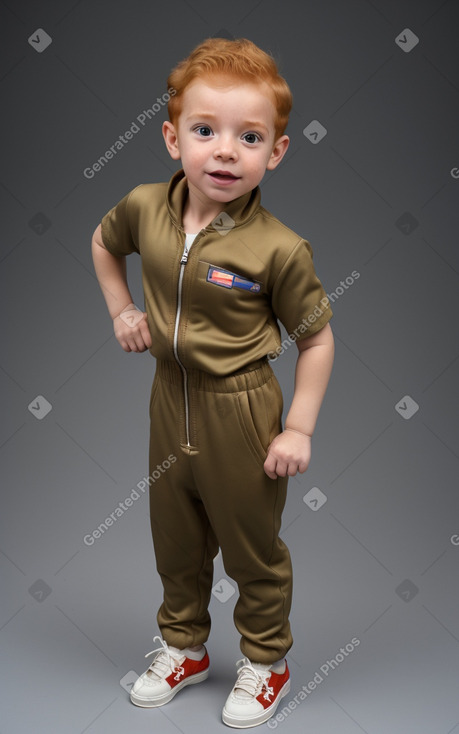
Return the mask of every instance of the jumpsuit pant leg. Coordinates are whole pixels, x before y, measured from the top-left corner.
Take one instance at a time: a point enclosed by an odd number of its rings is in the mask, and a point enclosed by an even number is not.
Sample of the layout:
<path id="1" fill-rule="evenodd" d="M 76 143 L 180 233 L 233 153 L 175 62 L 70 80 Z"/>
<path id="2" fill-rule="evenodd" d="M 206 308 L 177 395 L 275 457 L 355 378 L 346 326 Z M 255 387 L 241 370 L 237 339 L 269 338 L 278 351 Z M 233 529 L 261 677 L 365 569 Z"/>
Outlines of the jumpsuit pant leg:
<path id="1" fill-rule="evenodd" d="M 150 415 L 151 421 L 149 462 L 151 483 L 149 488 L 150 500 L 150 519 L 157 569 L 163 585 L 164 599 L 157 613 L 157 621 L 162 635 L 167 643 L 180 649 L 204 643 L 208 639 L 211 623 L 208 607 L 210 600 L 213 576 L 213 560 L 220 548 L 193 479 L 190 464 L 192 457 L 185 455 L 180 447 L 179 428 L 182 417 L 183 389 L 179 382 L 175 384 L 160 379 L 161 366 L 158 362 L 150 400 Z"/>
<path id="2" fill-rule="evenodd" d="M 264 472 L 263 465 L 268 445 L 281 430 L 282 396 L 276 377 L 265 359 L 226 377 L 216 377 L 198 370 L 187 370 L 187 392 L 189 400 L 189 435 L 185 430 L 184 376 L 175 362 L 158 362 L 151 398 L 150 470 L 171 453 L 178 459 L 150 487 L 151 523 L 157 566 L 164 588 L 164 600 L 158 613 L 158 623 L 165 639 L 171 645 L 182 647 L 206 642 L 210 629 L 209 605 L 213 576 L 213 560 L 220 546 L 225 571 L 237 583 L 239 595 L 234 610 L 234 620 L 241 637 L 241 652 L 253 661 L 269 664 L 283 657 L 293 643 L 288 617 L 292 599 L 292 569 L 289 551 L 279 536 L 282 512 L 285 505 L 288 477 L 270 479 Z"/>

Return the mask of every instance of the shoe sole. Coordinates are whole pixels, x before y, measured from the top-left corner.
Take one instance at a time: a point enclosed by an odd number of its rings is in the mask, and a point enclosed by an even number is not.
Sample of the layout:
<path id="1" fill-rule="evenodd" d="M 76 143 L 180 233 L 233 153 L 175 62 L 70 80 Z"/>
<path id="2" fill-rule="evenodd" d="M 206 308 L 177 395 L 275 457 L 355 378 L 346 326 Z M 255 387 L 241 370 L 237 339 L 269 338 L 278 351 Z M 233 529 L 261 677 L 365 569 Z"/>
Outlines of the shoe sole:
<path id="1" fill-rule="evenodd" d="M 138 695 L 132 692 L 130 694 L 130 699 L 132 703 L 138 706 L 147 708 L 154 707 L 158 707 L 164 705 L 173 699 L 174 696 L 181 690 L 188 685 L 198 684 L 208 678 L 209 672 L 209 668 L 185 679 L 169 691 L 153 699 L 145 698 Z"/>
<path id="2" fill-rule="evenodd" d="M 279 692 L 276 702 L 256 716 L 250 719 L 245 719 L 241 717 L 237 717 L 226 712 L 225 708 L 223 708 L 222 715 L 222 720 L 225 724 L 234 728 L 249 728 L 264 723 L 274 715 L 281 700 L 285 696 L 289 693 L 291 685 L 290 678 L 289 678 Z"/>

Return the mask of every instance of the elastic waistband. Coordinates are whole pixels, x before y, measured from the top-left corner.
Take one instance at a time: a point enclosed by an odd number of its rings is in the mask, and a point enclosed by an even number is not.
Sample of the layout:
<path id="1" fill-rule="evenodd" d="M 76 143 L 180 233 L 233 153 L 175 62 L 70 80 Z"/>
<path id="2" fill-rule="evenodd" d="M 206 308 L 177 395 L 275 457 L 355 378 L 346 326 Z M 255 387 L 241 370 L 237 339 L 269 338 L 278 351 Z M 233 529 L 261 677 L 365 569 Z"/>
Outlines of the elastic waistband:
<path id="1" fill-rule="evenodd" d="M 236 392 L 255 388 L 264 384 L 275 375 L 266 357 L 265 358 L 256 361 L 226 376 L 217 376 L 198 369 L 186 369 L 188 385 L 198 390 L 225 393 Z M 183 373 L 178 363 L 174 361 L 156 360 L 156 374 L 160 379 L 173 384 L 183 384 Z"/>

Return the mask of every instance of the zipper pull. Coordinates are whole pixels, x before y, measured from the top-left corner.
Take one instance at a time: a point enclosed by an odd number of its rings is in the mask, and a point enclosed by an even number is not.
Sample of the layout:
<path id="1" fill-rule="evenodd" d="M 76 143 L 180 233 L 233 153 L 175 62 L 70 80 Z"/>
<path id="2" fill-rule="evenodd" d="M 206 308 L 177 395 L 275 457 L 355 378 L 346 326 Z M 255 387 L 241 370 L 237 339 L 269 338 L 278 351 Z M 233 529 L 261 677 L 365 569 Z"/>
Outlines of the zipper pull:
<path id="1" fill-rule="evenodd" d="M 185 264 L 187 261 L 189 252 L 187 248 L 185 248 L 184 253 L 183 251 L 182 257 L 180 262 L 181 264 Z"/>

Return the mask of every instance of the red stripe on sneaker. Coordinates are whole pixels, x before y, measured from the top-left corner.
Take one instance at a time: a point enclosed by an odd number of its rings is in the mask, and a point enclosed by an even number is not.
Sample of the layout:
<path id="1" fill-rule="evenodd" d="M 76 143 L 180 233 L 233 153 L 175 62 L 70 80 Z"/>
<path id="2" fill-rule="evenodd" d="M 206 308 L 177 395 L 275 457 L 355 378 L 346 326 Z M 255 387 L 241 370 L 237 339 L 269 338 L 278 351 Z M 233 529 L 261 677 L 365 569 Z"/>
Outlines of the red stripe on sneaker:
<path id="1" fill-rule="evenodd" d="M 289 678 L 289 672 L 287 663 L 283 674 L 277 674 L 272 672 L 267 682 L 263 686 L 261 693 L 257 696 L 256 700 L 262 705 L 264 709 L 270 707 L 276 700 L 281 689 Z"/>
<path id="2" fill-rule="evenodd" d="M 187 658 L 184 661 L 181 666 L 177 666 L 169 676 L 165 679 L 172 689 L 173 688 L 185 679 L 191 676 L 201 672 L 207 669 L 209 665 L 209 657 L 207 651 L 202 660 L 197 661 Z"/>

